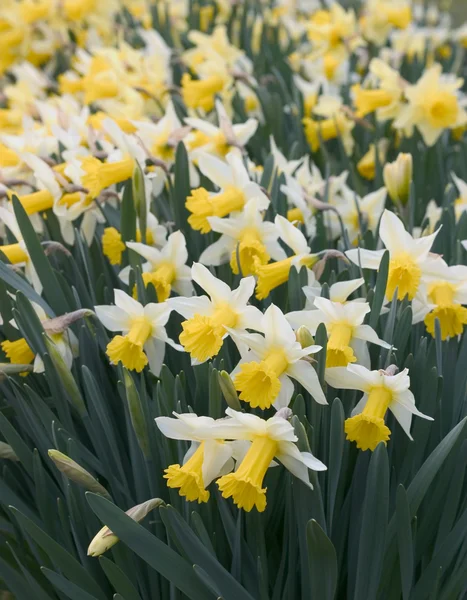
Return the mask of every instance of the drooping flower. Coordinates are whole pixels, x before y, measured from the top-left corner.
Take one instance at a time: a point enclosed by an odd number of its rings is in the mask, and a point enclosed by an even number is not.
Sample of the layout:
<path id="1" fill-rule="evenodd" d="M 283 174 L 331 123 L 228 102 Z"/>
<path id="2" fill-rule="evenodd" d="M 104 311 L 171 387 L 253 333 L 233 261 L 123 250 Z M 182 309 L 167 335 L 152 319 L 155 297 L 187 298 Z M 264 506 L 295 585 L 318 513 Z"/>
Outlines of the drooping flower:
<path id="1" fill-rule="evenodd" d="M 319 404 L 327 403 L 316 372 L 308 358 L 321 350 L 321 346 L 314 345 L 304 348 L 300 345 L 292 328 L 279 308 L 272 303 L 265 312 L 260 321 L 256 322 L 252 328 L 262 332 L 264 336 L 257 333 L 237 332 L 230 331 L 232 337 L 236 343 L 242 358 L 231 375 L 236 389 L 240 392 L 240 399 L 248 403 L 252 407 L 269 408 L 272 404 L 277 409 L 288 407 L 294 390 L 293 379 L 300 383 Z"/>
<path id="2" fill-rule="evenodd" d="M 178 464 L 170 465 L 164 472 L 168 487 L 178 489 L 180 495 L 185 497 L 189 501 L 207 502 L 210 494 L 206 489 L 214 479 L 225 473 L 230 472 L 233 468 L 232 456 L 233 452 L 232 444 L 223 441 L 222 434 L 216 426 L 220 422 L 208 417 L 198 416 L 193 413 L 178 414 L 174 412 L 176 418 L 164 417 L 157 417 L 155 421 L 162 434 L 171 439 L 192 441 L 191 446 L 183 458 L 182 465 Z"/>
<path id="3" fill-rule="evenodd" d="M 395 375 L 395 369 L 371 371 L 362 366 L 350 364 L 346 367 L 337 367 L 326 371 L 326 382 L 337 389 L 350 389 L 364 392 L 363 396 L 352 411 L 352 416 L 345 421 L 345 430 L 348 440 L 356 442 L 358 448 L 362 450 L 374 450 L 379 443 L 388 441 L 391 433 L 384 420 L 386 414 L 389 409 L 411 440 L 410 430 L 413 414 L 432 421 L 432 418 L 422 413 L 416 408 L 414 397 L 410 389 L 410 379 L 407 368 Z"/>
<path id="4" fill-rule="evenodd" d="M 244 457 L 234 472 L 223 476 L 216 482 L 224 498 L 231 497 L 237 506 L 249 512 L 255 507 L 260 513 L 266 509 L 266 489 L 262 487 L 264 478 L 275 457 L 296 477 L 311 488 L 308 476 L 308 468 L 317 471 L 326 470 L 326 466 L 309 452 L 300 452 L 295 443 L 297 439 L 291 424 L 280 414 L 265 420 L 255 415 L 241 413 L 228 408 L 225 413 L 231 418 L 223 427 L 226 439 L 242 439 L 251 441 L 251 445 Z"/>
<path id="5" fill-rule="evenodd" d="M 206 291 L 209 296 L 178 297 L 169 299 L 170 306 L 188 320 L 182 323 L 183 330 L 180 336 L 180 341 L 186 351 L 190 353 L 193 364 L 199 364 L 217 355 L 221 348 L 224 340 L 230 333 L 249 328 L 253 328 L 261 317 L 261 312 L 255 307 L 248 305 L 248 301 L 253 292 L 255 282 L 253 277 L 247 277 L 242 279 L 237 289 L 232 291 L 226 283 L 217 278 L 204 266 L 198 263 L 192 265 L 191 274 L 193 281 Z"/>
<path id="6" fill-rule="evenodd" d="M 167 335 L 165 327 L 172 309 L 168 303 L 151 303 L 144 306 L 118 288 L 114 292 L 115 306 L 101 305 L 95 307 L 96 316 L 109 331 L 115 332 L 119 331 L 123 334 L 114 336 L 107 346 L 107 354 L 112 364 L 120 363 L 126 368 L 140 373 L 148 363 L 152 373 L 158 376 L 163 363 L 165 352 L 165 345 L 168 344 L 178 350 L 183 350 L 180 346 L 171 340 Z"/>

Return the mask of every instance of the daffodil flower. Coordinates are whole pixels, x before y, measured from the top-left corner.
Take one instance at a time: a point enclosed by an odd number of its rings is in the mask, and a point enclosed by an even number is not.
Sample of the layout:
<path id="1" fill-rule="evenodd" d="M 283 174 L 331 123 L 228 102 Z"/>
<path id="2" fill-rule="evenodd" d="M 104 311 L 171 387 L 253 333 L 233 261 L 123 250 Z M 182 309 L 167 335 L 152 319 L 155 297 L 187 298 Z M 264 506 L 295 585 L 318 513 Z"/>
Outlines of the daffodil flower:
<path id="1" fill-rule="evenodd" d="M 294 255 L 290 257 L 270 264 L 260 265 L 256 268 L 256 273 L 258 277 L 256 292 L 257 299 L 264 299 L 269 295 L 271 291 L 288 280 L 289 274 L 292 267 L 299 269 L 303 266 L 312 267 L 318 260 L 318 255 L 312 254 L 305 237 L 296 227 L 285 218 L 280 215 L 276 215 L 275 224 L 279 232 L 279 235 L 283 242 L 289 246 L 293 251 Z"/>
<path id="2" fill-rule="evenodd" d="M 272 303 L 259 320 L 251 327 L 264 333 L 264 337 L 258 333 L 251 333 L 229 330 L 241 354 L 241 359 L 231 375 L 236 389 L 240 392 L 240 399 L 248 403 L 252 407 L 269 408 L 272 404 L 277 409 L 289 406 L 294 390 L 293 379 L 300 383 L 319 404 L 327 404 L 327 402 L 315 370 L 307 357 L 320 351 L 322 346 L 313 345 L 302 349 L 291 326 L 280 309 Z"/>
<path id="3" fill-rule="evenodd" d="M 442 258 L 431 263 L 429 269 L 424 275 L 424 280 L 413 302 L 413 323 L 424 321 L 428 332 L 434 337 L 435 333 L 435 320 L 438 319 L 440 326 L 442 340 L 461 335 L 467 322 L 467 308 L 461 305 L 467 304 L 467 267 L 463 265 L 448 266 Z"/>
<path id="4" fill-rule="evenodd" d="M 114 290 L 115 306 L 104 305 L 96 306 L 95 311 L 98 318 L 109 331 L 116 332 L 121 331 L 123 335 L 116 335 L 107 346 L 107 354 L 112 364 L 122 363 L 125 368 L 139 372 L 149 363 L 150 370 L 158 377 L 163 363 L 165 352 L 165 345 L 168 344 L 178 350 L 183 350 L 180 346 L 171 340 L 167 335 L 165 327 L 172 309 L 167 303 L 151 303 L 144 306 L 121 290 Z"/>
<path id="5" fill-rule="evenodd" d="M 326 466 L 309 452 L 300 452 L 295 443 L 297 439 L 291 424 L 279 414 L 265 420 L 255 415 L 238 412 L 228 408 L 225 413 L 231 418 L 219 427 L 226 439 L 242 439 L 251 441 L 251 445 L 243 459 L 234 472 L 223 476 L 216 482 L 224 498 L 231 497 L 237 506 L 249 512 L 255 507 L 260 513 L 266 509 L 266 490 L 263 486 L 264 477 L 274 458 L 278 459 L 286 469 L 312 489 L 308 475 L 308 469 L 319 471 L 326 470 Z"/>
<path id="6" fill-rule="evenodd" d="M 314 336 L 320 323 L 324 323 L 328 334 L 326 361 L 326 367 L 331 368 L 346 365 L 357 361 L 366 366 L 370 367 L 370 358 L 367 347 L 366 342 L 370 342 L 389 349 L 391 345 L 380 339 L 374 330 L 368 325 L 363 324 L 365 316 L 370 312 L 370 305 L 365 302 L 352 301 L 341 303 L 316 296 L 314 300 L 315 310 L 294 311 L 286 315 L 287 320 L 296 329 L 304 325 Z"/>
<path id="7" fill-rule="evenodd" d="M 231 218 L 207 217 L 212 230 L 222 234 L 220 238 L 203 251 L 199 260 L 202 264 L 218 266 L 229 261 L 234 275 L 239 273 L 238 257 L 242 276 L 251 275 L 256 273 L 257 266 L 267 264 L 271 258 L 276 261 L 286 259 L 286 254 L 277 241 L 279 233 L 274 223 L 263 220 L 264 212 L 268 207 L 269 201 L 263 198 L 253 198 L 246 203 L 243 212 L 233 213 Z"/>
<path id="8" fill-rule="evenodd" d="M 197 159 L 200 152 L 206 153 L 223 159 L 236 147 L 244 147 L 256 131 L 258 124 L 258 120 L 251 118 L 244 123 L 232 124 L 222 103 L 218 100 L 215 104 L 219 126 L 217 127 L 213 124 L 207 121 L 197 118 L 185 118 L 185 123 L 190 126 L 197 132 L 202 135 L 203 142 L 192 150 L 191 154 L 193 159 Z M 187 138 L 188 147 L 196 134 L 193 134 Z"/>
<path id="9" fill-rule="evenodd" d="M 127 242 L 127 247 L 149 261 L 144 263 L 142 277 L 146 286 L 150 283 L 154 284 L 159 302 L 164 302 L 170 296 L 172 289 L 182 295 L 190 295 L 194 292 L 191 280 L 191 270 L 186 264 L 188 257 L 185 238 L 182 232 L 176 231 L 170 235 L 162 250 L 139 242 Z M 131 267 L 127 266 L 120 272 L 119 277 L 124 283 L 128 284 Z"/>
<path id="10" fill-rule="evenodd" d="M 390 437 L 391 433 L 384 420 L 386 413 L 390 410 L 407 435 L 411 439 L 410 431 L 413 414 L 428 420 L 434 420 L 416 409 L 414 397 L 410 389 L 410 381 L 407 368 L 394 375 L 395 369 L 380 370 L 371 371 L 362 366 L 350 364 L 346 367 L 337 367 L 326 371 L 326 380 L 328 384 L 337 389 L 344 389 L 359 390 L 365 393 L 352 411 L 352 416 L 345 421 L 345 430 L 348 440 L 356 442 L 358 448 L 362 450 L 374 450 L 380 442 L 386 443 Z"/>
<path id="11" fill-rule="evenodd" d="M 193 229 L 206 233 L 212 230 L 208 217 L 224 217 L 233 212 L 241 211 L 249 199 L 258 198 L 264 201 L 268 200 L 258 184 L 251 180 L 248 172 L 243 163 L 240 153 L 236 151 L 228 154 L 226 158 L 227 163 L 213 156 L 204 153 L 199 155 L 199 167 L 202 173 L 221 189 L 219 193 L 208 192 L 204 187 L 192 190 L 186 202 L 187 209 L 192 213 L 188 218 L 188 222 Z"/>
<path id="12" fill-rule="evenodd" d="M 431 261 L 429 255 L 431 247 L 439 230 L 432 234 L 421 238 L 415 239 L 406 231 L 402 222 L 395 214 L 386 209 L 383 213 L 380 224 L 379 235 L 390 255 L 389 270 L 386 291 L 386 298 L 391 301 L 397 288 L 397 297 L 400 301 L 407 295 L 410 301 L 414 298 L 419 287 L 423 272 Z M 372 251 L 360 248 L 346 251 L 347 257 L 353 262 L 363 268 L 373 269 L 377 270 L 385 250 Z"/>
<path id="13" fill-rule="evenodd" d="M 208 417 L 198 416 L 193 413 L 178 414 L 174 412 L 176 418 L 164 417 L 159 417 L 155 419 L 157 426 L 164 436 L 171 439 L 192 441 L 191 445 L 184 457 L 181 466 L 177 464 L 170 465 L 164 472 L 168 487 L 178 489 L 180 495 L 185 497 L 189 501 L 207 502 L 211 494 L 206 489 L 213 480 L 226 473 L 232 471 L 234 465 L 232 460 L 233 448 L 232 444 L 223 441 L 222 436 L 216 425 L 221 422 Z"/>
<path id="14" fill-rule="evenodd" d="M 253 292 L 255 283 L 253 277 L 247 277 L 242 279 L 237 289 L 232 291 L 228 285 L 216 277 L 204 266 L 199 263 L 194 263 L 191 270 L 192 279 L 210 296 L 178 297 L 169 299 L 170 306 L 188 320 L 182 323 L 183 330 L 180 336 L 180 341 L 186 351 L 190 353 L 192 360 L 192 364 L 199 364 L 218 354 L 226 337 L 234 331 L 242 330 L 254 327 L 263 314 L 255 307 L 247 305 Z"/>

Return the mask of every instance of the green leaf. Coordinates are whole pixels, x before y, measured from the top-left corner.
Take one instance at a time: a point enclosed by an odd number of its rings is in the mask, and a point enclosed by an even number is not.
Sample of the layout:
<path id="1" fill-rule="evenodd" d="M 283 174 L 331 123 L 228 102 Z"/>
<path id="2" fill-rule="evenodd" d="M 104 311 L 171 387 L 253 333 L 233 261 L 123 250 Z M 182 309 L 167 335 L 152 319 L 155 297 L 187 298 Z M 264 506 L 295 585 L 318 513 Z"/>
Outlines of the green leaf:
<path id="1" fill-rule="evenodd" d="M 3 262 L 0 260 L 0 277 L 7 285 L 11 287 L 14 292 L 22 292 L 29 300 L 34 302 L 41 306 L 50 317 L 56 316 L 54 312 L 45 299 L 40 296 L 26 280 L 17 274 Z"/>
<path id="2" fill-rule="evenodd" d="M 32 262 L 43 287 L 43 291 L 44 295 L 58 316 L 67 312 L 73 308 L 69 306 L 62 289 L 54 272 L 45 254 L 40 242 L 29 218 L 25 210 L 16 196 L 13 196 L 12 202 L 16 219 L 28 251 L 29 257 Z"/>
<path id="3" fill-rule="evenodd" d="M 189 598 L 193 600 L 206 600 L 206 589 L 199 581 L 188 562 L 183 559 L 173 550 L 125 514 L 121 509 L 102 497 L 88 492 L 86 496 L 91 508 L 101 521 L 124 543 L 154 569 L 171 582 Z"/>
<path id="4" fill-rule="evenodd" d="M 337 558 L 335 549 L 332 543 L 318 523 L 313 519 L 307 523 L 307 539 L 308 553 L 311 587 L 311 598 L 314 600 L 333 600 L 335 597 L 338 579 Z"/>
<path id="5" fill-rule="evenodd" d="M 403 600 L 409 600 L 412 587 L 414 563 L 414 555 L 410 511 L 405 488 L 399 484 L 396 494 L 396 512 L 395 514 L 396 520 L 399 561 L 401 575 L 402 595 Z"/>
<path id="6" fill-rule="evenodd" d="M 374 295 L 371 310 L 369 324 L 373 329 L 376 329 L 379 319 L 385 296 L 389 269 L 389 251 L 386 251 L 382 258 L 379 266 Z"/>
<path id="7" fill-rule="evenodd" d="M 59 590 L 72 600 L 97 600 L 96 597 L 88 593 L 78 586 L 61 575 L 47 568 L 42 567 L 42 571 L 49 581 Z"/>
<path id="8" fill-rule="evenodd" d="M 362 509 L 362 519 L 356 571 L 356 581 L 354 595 L 354 600 L 376 600 L 377 592 L 383 563 L 384 551 L 384 543 L 388 520 L 389 496 L 389 469 L 386 448 L 381 442 L 372 454 L 368 471 L 364 501 Z"/>
<path id="9" fill-rule="evenodd" d="M 127 600 L 141 600 L 140 596 L 133 584 L 124 572 L 113 562 L 104 556 L 100 556 L 99 561 L 104 571 L 115 590 L 123 596 Z"/>
<path id="10" fill-rule="evenodd" d="M 132 377 L 126 369 L 123 369 L 126 397 L 132 425 L 140 448 L 146 458 L 150 457 L 150 444 L 148 431 L 146 422 L 140 397 Z"/>

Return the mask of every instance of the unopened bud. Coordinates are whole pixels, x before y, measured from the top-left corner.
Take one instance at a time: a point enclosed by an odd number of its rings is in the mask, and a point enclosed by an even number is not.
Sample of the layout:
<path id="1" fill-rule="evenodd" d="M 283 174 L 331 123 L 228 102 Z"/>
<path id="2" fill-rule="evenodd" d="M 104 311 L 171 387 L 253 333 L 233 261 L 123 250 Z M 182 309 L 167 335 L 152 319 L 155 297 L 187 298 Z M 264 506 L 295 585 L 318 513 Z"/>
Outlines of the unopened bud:
<path id="1" fill-rule="evenodd" d="M 87 555 L 95 557 L 99 556 L 108 550 L 118 542 L 119 538 L 105 525 L 96 535 L 91 542 L 88 548 Z M 143 520 L 150 511 L 164 504 L 163 500 L 159 498 L 155 498 L 135 506 L 126 511 L 127 515 L 137 522 Z"/>
<path id="2" fill-rule="evenodd" d="M 133 199 L 137 217 L 139 221 L 139 228 L 141 232 L 142 242 L 146 244 L 147 214 L 146 194 L 145 187 L 145 179 L 144 174 L 138 162 L 136 162 L 132 179 L 132 183 Z"/>
<path id="3" fill-rule="evenodd" d="M 384 166 L 383 173 L 384 182 L 391 200 L 395 203 L 405 205 L 409 198 L 413 169 L 413 161 L 412 154 L 400 153 L 395 161 Z"/>
<path id="4" fill-rule="evenodd" d="M 219 384 L 224 397 L 228 406 L 234 410 L 238 411 L 242 410 L 238 396 L 232 380 L 229 375 L 226 371 L 221 371 L 218 375 L 219 380 Z"/>
<path id="5" fill-rule="evenodd" d="M 0 442 L 0 458 L 2 459 L 6 459 L 11 460 L 16 462 L 20 460 L 10 445 L 4 442 Z"/>
<path id="6" fill-rule="evenodd" d="M 91 474 L 72 459 L 58 450 L 50 449 L 47 453 L 59 471 L 61 472 L 73 482 L 89 491 L 96 493 L 105 497 L 110 500 L 112 499 L 107 491 Z"/>
<path id="7" fill-rule="evenodd" d="M 306 348 L 315 344 L 315 341 L 310 331 L 306 326 L 302 325 L 297 329 L 296 333 L 296 337 L 302 348 Z"/>

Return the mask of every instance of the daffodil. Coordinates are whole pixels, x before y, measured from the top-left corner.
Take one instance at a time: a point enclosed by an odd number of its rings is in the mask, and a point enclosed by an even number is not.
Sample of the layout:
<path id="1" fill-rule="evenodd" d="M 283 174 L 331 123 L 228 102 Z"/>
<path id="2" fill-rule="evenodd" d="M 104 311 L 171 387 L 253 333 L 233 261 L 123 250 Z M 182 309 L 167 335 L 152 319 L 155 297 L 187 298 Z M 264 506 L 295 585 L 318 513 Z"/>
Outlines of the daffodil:
<path id="1" fill-rule="evenodd" d="M 467 267 L 463 265 L 449 266 L 440 258 L 430 263 L 429 269 L 424 273 L 423 282 L 413 302 L 413 322 L 417 323 L 423 320 L 429 333 L 435 337 L 435 320 L 439 321 L 442 340 L 461 335 L 467 322 L 467 310 L 463 305 L 467 304 Z"/>
<path id="2" fill-rule="evenodd" d="M 149 245 L 136 242 L 127 242 L 126 246 L 147 260 L 143 265 L 142 277 L 146 286 L 150 283 L 154 285 L 159 302 L 163 302 L 170 296 L 172 289 L 182 295 L 191 295 L 193 291 L 190 268 L 186 264 L 188 257 L 185 238 L 182 232 L 176 231 L 169 236 L 166 244 L 160 250 Z M 128 284 L 131 266 L 127 266 L 121 271 L 119 277 L 124 283 Z"/>
<path id="3" fill-rule="evenodd" d="M 405 229 L 403 224 L 397 216 L 390 211 L 385 210 L 381 219 L 379 233 L 381 240 L 390 254 L 389 270 L 386 291 L 386 298 L 391 301 L 397 288 L 397 297 L 400 301 L 407 295 L 409 300 L 413 300 L 420 284 L 423 273 L 431 261 L 429 255 L 431 247 L 439 230 L 432 234 L 418 239 L 413 238 Z M 347 257 L 353 262 L 363 268 L 373 269 L 377 270 L 385 250 L 372 251 L 361 248 L 346 251 Z"/>
<path id="4" fill-rule="evenodd" d="M 257 198 L 267 200 L 259 185 L 251 180 L 247 170 L 238 152 L 230 152 L 226 158 L 226 163 L 215 157 L 204 153 L 199 155 L 199 167 L 202 173 L 221 189 L 219 193 L 212 193 L 202 187 L 191 191 L 191 195 L 187 198 L 186 205 L 191 214 L 188 218 L 188 222 L 193 229 L 206 233 L 212 230 L 208 217 L 224 217 L 233 212 L 238 212 L 242 210 L 249 199 Z"/>
<path id="5" fill-rule="evenodd" d="M 247 202 L 242 212 L 235 213 L 229 218 L 207 217 L 212 230 L 222 234 L 220 238 L 203 251 L 199 260 L 202 264 L 218 266 L 230 261 L 233 273 L 238 274 L 240 269 L 243 276 L 255 275 L 258 265 L 267 264 L 271 258 L 276 261 L 286 259 L 286 254 L 277 241 L 279 233 L 274 223 L 263 220 L 264 212 L 268 207 L 269 202 L 266 198 L 253 198 Z"/>
<path id="6" fill-rule="evenodd" d="M 363 396 L 352 411 L 352 416 L 345 421 L 345 432 L 349 441 L 354 441 L 361 450 L 374 450 L 380 442 L 387 443 L 392 433 L 385 423 L 385 415 L 389 409 L 411 440 L 410 429 L 413 415 L 430 420 L 434 419 L 422 413 L 416 408 L 413 394 L 410 390 L 410 379 L 407 368 L 397 374 L 395 368 L 388 368 L 387 370 L 371 371 L 362 366 L 350 364 L 346 367 L 337 367 L 326 371 L 326 380 L 328 384 L 337 389 L 350 389 L 364 392 Z"/>
<path id="7" fill-rule="evenodd" d="M 384 182 L 392 201 L 397 204 L 404 205 L 408 202 L 410 191 L 410 186 L 412 181 L 413 161 L 411 154 L 400 153 L 393 163 L 388 163 L 384 165 L 383 174 Z"/>
<path id="8" fill-rule="evenodd" d="M 301 325 L 306 327 L 313 336 L 321 323 L 325 324 L 328 336 L 326 359 L 326 368 L 346 366 L 350 363 L 358 362 L 370 367 L 370 358 L 367 347 L 367 342 L 374 343 L 388 349 L 391 345 L 380 339 L 374 330 L 368 325 L 364 324 L 365 316 L 371 311 L 369 303 L 356 301 L 338 302 L 315 296 L 314 303 L 315 310 L 294 311 L 286 315 L 287 320 L 297 330 Z"/>
<path id="9" fill-rule="evenodd" d="M 247 305 L 254 289 L 254 277 L 247 277 L 242 279 L 238 287 L 233 292 L 226 283 L 217 278 L 203 265 L 199 263 L 194 263 L 191 270 L 192 279 L 210 296 L 175 297 L 169 300 L 170 306 L 186 319 L 182 324 L 182 332 L 180 336 L 180 342 L 191 356 L 193 364 L 199 364 L 217 355 L 221 348 L 224 340 L 232 331 L 243 330 L 253 327 L 261 317 L 261 312 L 255 307 Z"/>
<path id="10" fill-rule="evenodd" d="M 305 135 L 312 151 L 315 152 L 320 148 L 321 141 L 325 142 L 333 139 L 340 138 L 347 154 L 351 155 L 354 145 L 354 140 L 352 134 L 355 123 L 343 110 L 343 105 L 340 98 L 321 96 L 318 103 L 313 109 L 312 117 L 305 117 L 303 120 Z M 314 117 L 320 117 L 319 120 Z"/>
<path id="11" fill-rule="evenodd" d="M 192 148 L 191 153 L 192 158 L 196 160 L 199 152 L 208 153 L 223 159 L 235 148 L 239 147 L 243 148 L 254 134 L 258 126 L 258 121 L 252 117 L 243 123 L 232 124 L 232 122 L 228 115 L 222 102 L 217 101 L 215 105 L 218 123 L 218 126 L 199 118 L 185 118 L 185 123 L 194 129 L 195 132 L 186 137 L 186 142 L 189 149 Z M 199 138 L 195 145 L 196 138 Z"/>
<path id="12" fill-rule="evenodd" d="M 300 383 L 319 404 L 327 404 L 315 370 L 309 360 L 310 355 L 317 353 L 322 347 L 314 345 L 304 348 L 299 343 L 291 326 L 280 309 L 272 303 L 253 328 L 265 334 L 229 331 L 241 354 L 241 360 L 231 375 L 236 389 L 240 392 L 240 399 L 248 403 L 253 407 L 268 408 L 272 405 L 277 409 L 288 407 L 294 390 L 293 379 Z"/>
<path id="13" fill-rule="evenodd" d="M 303 266 L 312 267 L 318 260 L 318 255 L 312 254 L 306 240 L 305 236 L 291 223 L 285 218 L 276 214 L 275 223 L 282 241 L 290 247 L 295 255 L 273 263 L 257 266 L 256 273 L 258 277 L 256 292 L 256 298 L 261 299 L 266 298 L 272 290 L 287 281 L 292 267 L 299 269 Z"/>
<path id="14" fill-rule="evenodd" d="M 416 84 L 408 86 L 405 90 L 405 95 L 408 100 L 408 104 L 402 108 L 398 117 L 393 124 L 395 128 L 403 129 L 417 127 L 425 142 L 429 146 L 433 146 L 444 130 L 455 128 L 467 123 L 467 113 L 460 103 L 457 90 L 463 85 L 463 79 L 458 79 L 453 76 L 443 76 L 441 65 L 435 64 L 425 72 Z"/>
<path id="15" fill-rule="evenodd" d="M 234 472 L 223 476 L 217 480 L 217 484 L 224 498 L 232 498 L 236 505 L 249 513 L 254 507 L 260 512 L 264 511 L 267 503 L 266 496 L 267 488 L 263 487 L 264 478 L 268 469 L 272 464 L 274 458 L 280 461 L 283 466 L 310 488 L 312 487 L 309 481 L 308 470 L 321 471 L 326 470 L 326 466 L 309 452 L 300 452 L 296 444 L 297 439 L 292 426 L 280 413 L 266 420 L 252 414 L 244 414 L 228 408 L 225 413 L 231 418 L 223 427 L 227 439 L 242 439 L 252 442 L 246 454 Z"/>
<path id="16" fill-rule="evenodd" d="M 454 202 L 454 209 L 456 220 L 459 220 L 461 216 L 467 209 L 467 182 L 466 182 L 455 174 L 456 173 L 451 173 L 451 176 L 454 182 L 457 189 L 459 195 Z"/>
<path id="17" fill-rule="evenodd" d="M 368 150 L 357 164 L 357 169 L 361 176 L 370 181 L 374 180 L 376 175 L 376 158 L 378 157 L 379 165 L 384 165 L 386 158 L 386 153 L 390 142 L 384 138 L 378 141 L 377 145 L 371 143 Z"/>
<path id="18" fill-rule="evenodd" d="M 121 364 L 129 370 L 140 372 L 149 364 L 150 370 L 158 377 L 163 363 L 165 352 L 165 345 L 168 344 L 178 350 L 183 350 L 180 346 L 172 341 L 167 335 L 165 327 L 172 309 L 167 303 L 151 303 L 144 306 L 121 290 L 114 290 L 115 305 L 100 305 L 95 307 L 96 316 L 108 330 L 114 332 L 122 332 L 122 335 L 117 335 L 107 344 L 107 354 L 112 364 Z"/>
<path id="19" fill-rule="evenodd" d="M 214 479 L 233 470 L 234 463 L 232 459 L 233 445 L 222 438 L 222 433 L 216 425 L 224 421 L 216 421 L 209 417 L 198 416 L 193 413 L 178 414 L 174 412 L 176 418 L 166 417 L 157 417 L 155 421 L 159 429 L 166 438 L 190 441 L 191 445 L 180 464 L 170 465 L 164 472 L 168 487 L 178 489 L 180 495 L 185 497 L 189 501 L 207 502 L 211 494 L 206 489 Z"/>

